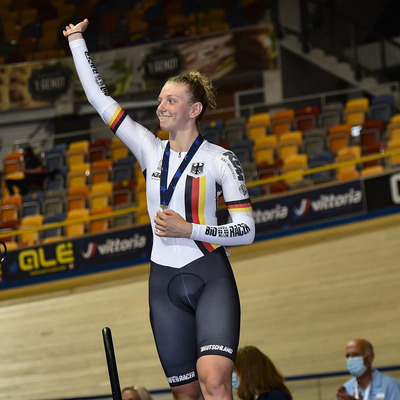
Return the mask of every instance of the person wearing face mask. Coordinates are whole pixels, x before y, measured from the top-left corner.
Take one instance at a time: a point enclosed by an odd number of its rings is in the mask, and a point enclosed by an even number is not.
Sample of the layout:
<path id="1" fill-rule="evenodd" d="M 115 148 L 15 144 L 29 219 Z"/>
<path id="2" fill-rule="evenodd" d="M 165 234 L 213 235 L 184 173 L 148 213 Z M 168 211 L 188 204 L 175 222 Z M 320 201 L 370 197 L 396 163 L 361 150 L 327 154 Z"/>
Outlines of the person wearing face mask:
<path id="1" fill-rule="evenodd" d="M 337 400 L 353 400 L 357 399 L 362 400 L 382 399 L 387 400 L 400 400 L 400 386 L 398 381 L 394 378 L 382 373 L 376 369 L 371 368 L 374 360 L 374 350 L 372 344 L 368 341 L 364 339 L 358 339 L 348 342 L 346 349 L 346 360 L 348 371 L 353 377 L 337 390 Z"/>
<path id="2" fill-rule="evenodd" d="M 291 393 L 284 383 L 284 378 L 279 372 L 269 357 L 262 352 L 255 346 L 246 346 L 238 349 L 236 360 L 234 366 L 234 370 L 232 374 L 232 385 L 233 389 L 237 390 L 238 397 L 242 400 L 292 400 Z"/>

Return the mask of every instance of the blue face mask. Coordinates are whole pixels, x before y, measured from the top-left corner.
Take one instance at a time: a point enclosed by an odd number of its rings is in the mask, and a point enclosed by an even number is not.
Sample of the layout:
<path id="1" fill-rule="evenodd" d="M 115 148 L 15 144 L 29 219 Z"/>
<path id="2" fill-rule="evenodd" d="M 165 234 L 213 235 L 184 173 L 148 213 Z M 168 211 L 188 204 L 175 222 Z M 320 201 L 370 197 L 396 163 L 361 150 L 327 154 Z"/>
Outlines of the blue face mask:
<path id="1" fill-rule="evenodd" d="M 239 387 L 240 382 L 235 371 L 234 373 L 233 371 L 232 376 L 232 385 L 233 389 L 237 390 Z"/>
<path id="2" fill-rule="evenodd" d="M 347 361 L 347 367 L 350 374 L 356 377 L 359 377 L 363 375 L 367 369 L 367 365 L 366 367 L 364 363 L 364 359 L 361 355 L 357 357 L 351 357 L 347 358 L 346 363 Z"/>

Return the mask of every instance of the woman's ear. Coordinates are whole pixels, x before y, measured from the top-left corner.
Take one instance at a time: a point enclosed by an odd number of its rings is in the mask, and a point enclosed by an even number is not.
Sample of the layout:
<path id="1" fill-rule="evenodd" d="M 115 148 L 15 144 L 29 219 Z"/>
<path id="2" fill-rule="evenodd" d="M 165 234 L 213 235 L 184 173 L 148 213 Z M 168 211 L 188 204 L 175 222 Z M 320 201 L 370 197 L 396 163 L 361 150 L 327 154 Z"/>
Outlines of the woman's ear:
<path id="1" fill-rule="evenodd" d="M 202 106 L 201 102 L 196 102 L 191 106 L 190 117 L 193 118 L 197 118 L 201 113 L 203 108 L 203 104 Z"/>

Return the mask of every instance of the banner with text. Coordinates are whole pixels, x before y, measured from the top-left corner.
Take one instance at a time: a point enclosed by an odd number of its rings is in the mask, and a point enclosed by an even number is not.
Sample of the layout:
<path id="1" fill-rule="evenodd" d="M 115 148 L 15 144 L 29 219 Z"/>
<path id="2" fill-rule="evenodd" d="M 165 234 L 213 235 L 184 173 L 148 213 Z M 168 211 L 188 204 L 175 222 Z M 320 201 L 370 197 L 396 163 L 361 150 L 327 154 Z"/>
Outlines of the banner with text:
<path id="1" fill-rule="evenodd" d="M 192 70 L 200 71 L 214 81 L 226 76 L 238 74 L 244 71 L 254 70 L 277 69 L 277 44 L 273 24 L 235 29 L 226 32 L 174 39 L 93 53 L 91 55 L 92 61 L 100 73 L 110 95 L 118 100 L 129 99 L 132 94 L 160 88 L 167 77 L 181 73 L 185 74 Z M 74 111 L 73 102 L 88 103 L 74 68 L 72 57 L 40 62 L 30 62 L 13 65 L 5 65 L 0 67 L 0 111 L 56 106 L 60 102 L 64 107 L 58 107 L 60 113 L 64 110 L 70 113 Z M 70 103 L 69 108 L 64 104 Z"/>
<path id="2" fill-rule="evenodd" d="M 152 238 L 151 225 L 144 225 L 122 230 L 118 230 L 96 235 L 86 236 L 70 240 L 17 250 L 8 252 L 5 262 L 1 265 L 0 276 L 0 288 L 17 286 L 23 284 L 37 283 L 46 281 L 102 271 L 147 262 L 150 257 Z"/>
<path id="3" fill-rule="evenodd" d="M 400 170 L 360 180 L 342 182 L 312 190 L 303 191 L 292 194 L 288 193 L 268 199 L 252 202 L 256 227 L 256 237 L 261 240 L 276 236 L 286 235 L 303 230 L 318 229 L 322 225 L 327 226 L 331 224 L 342 223 L 347 220 L 375 216 L 377 212 L 400 212 Z M 128 227 L 127 229 L 111 231 L 101 234 L 87 236 L 50 244 L 17 250 L 9 251 L 0 269 L 0 289 L 93 273 L 148 262 L 151 254 L 152 234 L 150 225 Z M 224 208 L 218 211 L 219 224 L 227 223 L 230 215 Z"/>

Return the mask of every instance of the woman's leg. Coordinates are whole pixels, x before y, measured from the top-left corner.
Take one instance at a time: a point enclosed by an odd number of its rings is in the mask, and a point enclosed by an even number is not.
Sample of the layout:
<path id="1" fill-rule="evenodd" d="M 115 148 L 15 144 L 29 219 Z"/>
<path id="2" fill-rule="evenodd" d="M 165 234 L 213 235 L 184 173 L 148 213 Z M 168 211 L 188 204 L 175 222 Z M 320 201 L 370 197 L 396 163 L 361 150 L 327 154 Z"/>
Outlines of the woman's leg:
<path id="1" fill-rule="evenodd" d="M 201 400 L 201 392 L 197 378 L 196 369 L 197 354 L 195 313 L 185 301 L 188 297 L 182 282 L 182 275 L 179 269 L 160 266 L 152 262 L 149 283 L 150 320 L 159 357 L 168 381 L 175 399 L 180 400 Z"/>
<path id="2" fill-rule="evenodd" d="M 205 400 L 232 400 L 233 397 L 232 392 L 232 374 L 234 363 L 232 360 L 226 357 L 217 355 L 206 355 L 199 358 L 197 364 L 197 368 L 198 376 L 202 393 Z"/>
<path id="3" fill-rule="evenodd" d="M 196 381 L 183 385 L 174 387 L 170 387 L 173 395 L 174 400 L 203 400 L 203 398 L 198 381 Z"/>

